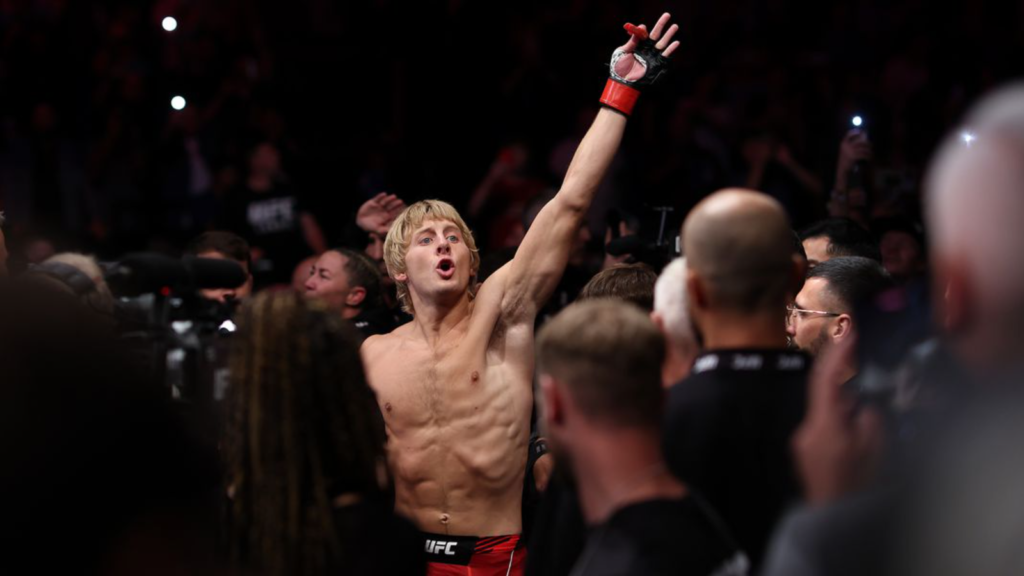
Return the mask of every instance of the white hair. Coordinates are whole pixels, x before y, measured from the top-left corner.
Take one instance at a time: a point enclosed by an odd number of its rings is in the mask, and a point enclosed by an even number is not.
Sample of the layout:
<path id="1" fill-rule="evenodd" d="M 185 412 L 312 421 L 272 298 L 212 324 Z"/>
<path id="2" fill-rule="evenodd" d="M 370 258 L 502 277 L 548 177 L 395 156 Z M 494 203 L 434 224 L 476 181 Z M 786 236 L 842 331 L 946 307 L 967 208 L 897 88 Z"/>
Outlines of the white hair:
<path id="1" fill-rule="evenodd" d="M 56 254 L 45 260 L 43 264 L 54 262 L 72 266 L 90 278 L 95 286 L 95 291 L 84 295 L 84 300 L 97 311 L 111 313 L 114 307 L 114 298 L 109 287 L 105 281 L 102 269 L 93 256 L 71 252 L 65 252 Z"/>
<path id="2" fill-rule="evenodd" d="M 691 324 L 687 301 L 686 284 L 687 267 L 685 257 L 675 259 L 664 268 L 654 287 L 654 310 L 662 319 L 666 335 L 674 347 L 695 342 L 695 338 Z"/>
<path id="3" fill-rule="evenodd" d="M 1024 83 L 1013 83 L 1002 88 L 981 99 L 969 112 L 963 127 L 947 137 L 932 163 L 926 182 L 926 209 L 933 250 L 938 257 L 954 259 L 967 266 L 982 314 L 994 321 L 1009 311 L 1024 312 L 1024 266 L 1017 265 L 1024 247 L 1024 227 L 1020 224 L 1024 215 Z"/>
<path id="4" fill-rule="evenodd" d="M 104 283 L 104 279 L 102 270 L 94 257 L 84 254 L 69 252 L 62 252 L 54 255 L 44 261 L 44 263 L 54 262 L 61 263 L 74 267 L 91 279 L 98 285 Z"/>

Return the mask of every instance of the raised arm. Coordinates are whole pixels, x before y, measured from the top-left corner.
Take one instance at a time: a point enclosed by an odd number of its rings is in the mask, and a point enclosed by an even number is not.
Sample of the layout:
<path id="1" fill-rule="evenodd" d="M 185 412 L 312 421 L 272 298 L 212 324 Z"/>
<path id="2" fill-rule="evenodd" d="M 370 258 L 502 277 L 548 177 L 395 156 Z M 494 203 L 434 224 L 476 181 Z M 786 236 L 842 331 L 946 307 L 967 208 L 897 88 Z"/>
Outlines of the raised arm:
<path id="1" fill-rule="evenodd" d="M 575 153 L 559 192 L 540 212 L 532 224 L 512 261 L 500 272 L 499 281 L 506 282 L 502 303 L 503 313 L 531 319 L 555 289 L 566 266 L 572 245 L 596 192 L 620 144 L 628 116 L 641 89 L 653 84 L 664 71 L 666 60 L 679 45 L 671 40 L 679 27 L 675 25 L 668 26 L 670 15 L 665 13 L 648 35 L 646 26 L 625 25 L 631 39 L 613 54 L 610 67 L 611 77 L 600 101 L 604 105 Z"/>

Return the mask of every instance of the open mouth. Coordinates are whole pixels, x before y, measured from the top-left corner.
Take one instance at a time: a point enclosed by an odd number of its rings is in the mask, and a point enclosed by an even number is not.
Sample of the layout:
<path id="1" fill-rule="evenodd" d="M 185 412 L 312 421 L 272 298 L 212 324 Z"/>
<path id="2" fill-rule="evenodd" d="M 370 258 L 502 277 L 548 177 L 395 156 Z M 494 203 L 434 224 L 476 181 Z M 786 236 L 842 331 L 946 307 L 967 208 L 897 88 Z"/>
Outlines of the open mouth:
<path id="1" fill-rule="evenodd" d="M 436 269 L 441 276 L 446 279 L 452 277 L 454 273 L 455 269 L 455 265 L 454 261 L 448 258 L 444 258 L 439 261 L 436 267 Z"/>

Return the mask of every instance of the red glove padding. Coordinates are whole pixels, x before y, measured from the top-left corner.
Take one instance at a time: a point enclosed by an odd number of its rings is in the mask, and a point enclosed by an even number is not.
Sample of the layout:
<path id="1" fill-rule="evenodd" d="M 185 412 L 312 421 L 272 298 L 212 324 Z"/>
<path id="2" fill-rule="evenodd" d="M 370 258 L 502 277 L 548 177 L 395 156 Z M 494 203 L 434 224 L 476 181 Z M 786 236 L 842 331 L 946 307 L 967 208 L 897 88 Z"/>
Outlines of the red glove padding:
<path id="1" fill-rule="evenodd" d="M 601 103 L 625 114 L 630 115 L 642 90 L 657 83 L 665 71 L 668 60 L 656 47 L 656 42 L 650 39 L 646 30 L 626 23 L 625 28 L 636 40 L 636 47 L 631 53 L 620 47 L 613 53 L 610 64 L 610 77 L 600 98 Z M 639 77 L 635 77 L 634 69 L 637 65 L 644 70 Z"/>

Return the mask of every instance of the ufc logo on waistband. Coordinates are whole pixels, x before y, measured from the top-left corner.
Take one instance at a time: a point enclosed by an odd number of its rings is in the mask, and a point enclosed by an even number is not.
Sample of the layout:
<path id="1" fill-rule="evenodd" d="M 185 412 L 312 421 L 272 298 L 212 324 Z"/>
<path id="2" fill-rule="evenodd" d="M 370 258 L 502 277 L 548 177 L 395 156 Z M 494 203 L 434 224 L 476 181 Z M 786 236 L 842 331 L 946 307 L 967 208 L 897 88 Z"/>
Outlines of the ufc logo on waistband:
<path id="1" fill-rule="evenodd" d="M 440 554 L 443 552 L 445 555 L 454 556 L 455 552 L 450 549 L 458 543 L 456 542 L 450 542 L 427 540 L 425 547 L 426 553 L 431 554 Z"/>

